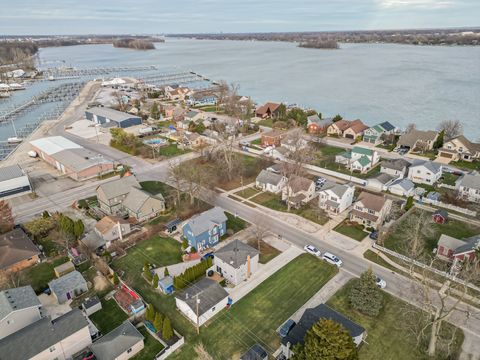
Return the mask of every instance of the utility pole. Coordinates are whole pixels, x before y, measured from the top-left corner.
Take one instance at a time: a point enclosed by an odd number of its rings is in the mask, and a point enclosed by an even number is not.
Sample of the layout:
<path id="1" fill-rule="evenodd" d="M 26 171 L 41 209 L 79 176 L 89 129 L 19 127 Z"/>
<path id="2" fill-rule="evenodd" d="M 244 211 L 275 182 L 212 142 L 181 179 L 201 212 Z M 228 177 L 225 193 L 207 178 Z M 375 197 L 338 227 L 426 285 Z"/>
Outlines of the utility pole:
<path id="1" fill-rule="evenodd" d="M 196 314 L 197 320 L 196 325 L 197 335 L 201 334 L 200 333 L 199 322 L 199 309 L 200 299 L 198 297 L 198 293 L 196 296 Z"/>

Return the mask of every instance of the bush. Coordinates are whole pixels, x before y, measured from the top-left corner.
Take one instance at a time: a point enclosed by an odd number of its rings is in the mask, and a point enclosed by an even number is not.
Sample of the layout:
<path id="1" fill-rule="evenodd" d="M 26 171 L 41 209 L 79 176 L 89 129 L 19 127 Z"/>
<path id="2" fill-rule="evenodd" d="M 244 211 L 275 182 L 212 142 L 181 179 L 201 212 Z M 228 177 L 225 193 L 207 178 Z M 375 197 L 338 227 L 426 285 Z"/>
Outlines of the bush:
<path id="1" fill-rule="evenodd" d="M 406 211 L 410 210 L 413 206 L 414 204 L 414 200 L 412 196 L 408 197 L 406 202 L 405 209 Z"/>
<path id="2" fill-rule="evenodd" d="M 360 279 L 358 279 L 350 289 L 349 298 L 351 306 L 362 313 L 369 316 L 377 316 L 382 308 L 383 306 L 383 295 L 381 291 L 377 286 L 376 281 L 376 277 L 373 273 L 372 269 L 370 269 L 361 274 Z"/>
<path id="3" fill-rule="evenodd" d="M 89 207 L 89 206 L 86 200 L 84 199 L 80 199 L 82 200 L 78 201 L 77 207 L 80 209 L 88 209 Z"/>
<path id="4" fill-rule="evenodd" d="M 162 336 L 163 339 L 168 341 L 169 340 L 173 337 L 174 334 L 170 319 L 167 317 L 165 317 L 163 321 Z"/>

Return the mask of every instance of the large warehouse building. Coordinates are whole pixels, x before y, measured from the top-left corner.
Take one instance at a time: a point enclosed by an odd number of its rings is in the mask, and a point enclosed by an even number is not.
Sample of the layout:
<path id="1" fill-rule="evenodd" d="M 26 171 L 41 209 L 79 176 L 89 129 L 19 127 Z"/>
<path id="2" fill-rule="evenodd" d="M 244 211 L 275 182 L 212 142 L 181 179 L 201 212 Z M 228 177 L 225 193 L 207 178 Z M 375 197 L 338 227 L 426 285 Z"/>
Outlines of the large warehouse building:
<path id="1" fill-rule="evenodd" d="M 14 165 L 8 166 L 0 168 L 0 199 L 5 199 L 30 193 L 32 192 L 31 184 L 28 177 L 17 163 Z"/>
<path id="2" fill-rule="evenodd" d="M 62 173 L 70 177 L 75 180 L 80 181 L 92 178 L 113 171 L 114 165 L 112 161 L 104 158 L 101 154 L 97 154 L 61 136 L 54 136 L 31 141 L 30 143 L 34 151 L 44 160 L 53 166 Z"/>
<path id="3" fill-rule="evenodd" d="M 86 119 L 90 120 L 98 124 L 105 126 L 110 126 L 122 128 L 127 128 L 131 126 L 137 125 L 141 125 L 142 121 L 141 117 L 118 111 L 110 108 L 102 107 L 94 107 L 85 111 L 85 115 Z"/>

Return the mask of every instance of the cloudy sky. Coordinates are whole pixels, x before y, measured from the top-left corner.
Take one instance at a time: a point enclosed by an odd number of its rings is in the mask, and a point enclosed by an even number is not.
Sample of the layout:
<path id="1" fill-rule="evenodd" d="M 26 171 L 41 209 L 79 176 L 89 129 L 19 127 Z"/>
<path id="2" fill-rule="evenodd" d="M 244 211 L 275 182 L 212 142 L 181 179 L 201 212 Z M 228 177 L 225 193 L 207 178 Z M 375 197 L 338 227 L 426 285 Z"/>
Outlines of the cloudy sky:
<path id="1" fill-rule="evenodd" d="M 423 28 L 440 27 L 480 26 L 480 0 L 169 0 L 0 0 L 0 34 L 82 34 L 103 33 L 107 34 L 126 33 L 191 33 L 214 32 L 248 32 L 381 29 Z"/>

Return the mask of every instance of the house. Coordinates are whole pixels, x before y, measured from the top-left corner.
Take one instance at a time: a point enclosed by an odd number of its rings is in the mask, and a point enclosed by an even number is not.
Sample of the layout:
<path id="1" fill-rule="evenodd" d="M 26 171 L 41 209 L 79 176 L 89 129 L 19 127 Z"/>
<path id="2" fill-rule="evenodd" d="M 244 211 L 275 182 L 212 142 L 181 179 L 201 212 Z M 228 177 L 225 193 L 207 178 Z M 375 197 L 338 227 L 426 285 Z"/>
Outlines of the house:
<path id="1" fill-rule="evenodd" d="M 330 136 L 336 136 L 341 137 L 343 136 L 343 132 L 350 126 L 351 121 L 345 120 L 342 120 L 344 119 L 334 122 L 327 127 L 327 135 Z"/>
<path id="2" fill-rule="evenodd" d="M 397 177 L 384 173 L 380 173 L 372 177 L 367 180 L 368 188 L 373 189 L 378 192 L 385 191 L 387 190 L 389 185 L 396 181 Z"/>
<path id="3" fill-rule="evenodd" d="M 275 146 L 277 147 L 281 145 L 281 141 L 287 136 L 287 132 L 280 130 L 274 130 L 264 133 L 262 133 L 261 138 L 261 145 L 265 147 L 268 146 Z"/>
<path id="4" fill-rule="evenodd" d="M 308 144 L 308 141 L 302 137 L 298 137 L 294 135 L 292 137 L 288 136 L 280 141 L 281 148 L 282 147 L 286 149 L 290 152 L 295 152 L 307 148 Z"/>
<path id="5" fill-rule="evenodd" d="M 384 196 L 372 194 L 363 191 L 358 197 L 357 201 L 355 202 L 354 207 L 350 214 L 350 220 L 362 224 L 367 227 L 371 227 L 375 229 L 382 225 L 385 218 L 391 208 L 392 202 L 390 199 L 386 199 Z"/>
<path id="6" fill-rule="evenodd" d="M 460 177 L 456 182 L 456 187 L 458 190 L 458 197 L 464 200 L 477 203 L 480 203 L 480 176 L 476 172 L 471 174 L 466 174 Z"/>
<path id="7" fill-rule="evenodd" d="M 89 316 L 98 311 L 102 309 L 102 305 L 100 299 L 96 295 L 90 298 L 86 298 L 84 302 L 82 304 L 82 308 L 86 315 Z"/>
<path id="8" fill-rule="evenodd" d="M 256 109 L 256 117 L 263 118 L 263 119 L 268 118 L 277 118 L 279 115 L 279 109 L 281 104 L 270 102 L 268 102 L 261 106 Z"/>
<path id="9" fill-rule="evenodd" d="M 22 286 L 24 287 L 13 288 L 0 291 L 0 340 L 35 322 L 42 318 L 41 307 L 42 305 L 31 286 Z"/>
<path id="10" fill-rule="evenodd" d="M 335 163 L 345 164 L 346 168 L 352 171 L 357 171 L 361 173 L 365 173 L 372 169 L 379 161 L 380 159 L 379 155 L 377 151 L 357 146 L 354 146 L 351 151 L 347 151 L 335 156 Z"/>
<path id="11" fill-rule="evenodd" d="M 221 237 L 226 233 L 226 226 L 227 218 L 223 210 L 218 207 L 214 207 L 191 218 L 184 224 L 182 229 L 183 235 L 188 241 L 189 245 L 192 246 L 199 251 L 206 249 L 219 243 Z"/>
<path id="12" fill-rule="evenodd" d="M 286 180 L 284 176 L 267 170 L 262 170 L 256 179 L 255 186 L 263 191 L 267 191 L 275 194 L 281 192 L 285 184 Z"/>
<path id="13" fill-rule="evenodd" d="M 91 349 L 97 360 L 126 360 L 131 358 L 144 349 L 144 337 L 130 321 L 128 319 L 116 328 L 100 338 L 91 345 Z"/>
<path id="14" fill-rule="evenodd" d="M 268 147 L 264 150 L 263 154 L 276 160 L 283 161 L 288 158 L 289 153 L 290 153 L 288 149 L 286 147 L 280 146 L 278 147 Z"/>
<path id="15" fill-rule="evenodd" d="M 136 187 L 132 187 L 122 203 L 122 207 L 128 215 L 134 218 L 140 223 L 157 216 L 165 211 L 165 201 L 161 193 L 152 195 Z"/>
<path id="16" fill-rule="evenodd" d="M 173 278 L 171 276 L 167 276 L 159 280 L 158 285 L 159 290 L 163 292 L 165 294 L 171 294 L 174 290 L 173 282 Z"/>
<path id="17" fill-rule="evenodd" d="M 414 160 L 410 167 L 408 171 L 408 179 L 415 183 L 425 184 L 432 185 L 438 181 L 442 175 L 443 168 L 441 164 L 435 163 L 431 161 L 418 160 Z"/>
<path id="18" fill-rule="evenodd" d="M 395 195 L 407 197 L 413 196 L 414 194 L 415 186 L 414 184 L 411 180 L 407 179 L 401 178 L 396 180 L 389 185 L 388 184 L 387 190 L 391 193 Z"/>
<path id="19" fill-rule="evenodd" d="M 244 354 L 240 357 L 240 360 L 268 360 L 268 354 L 264 348 L 260 345 L 259 344 L 255 344 Z"/>
<path id="20" fill-rule="evenodd" d="M 433 146 L 438 137 L 438 133 L 435 131 L 424 131 L 413 129 L 411 131 L 405 134 L 401 135 L 397 143 L 397 147 L 408 149 L 410 151 L 419 149 L 425 151 L 433 149 Z"/>
<path id="21" fill-rule="evenodd" d="M 106 173 L 112 172 L 114 168 L 113 162 L 107 159 L 100 154 L 90 151 L 75 143 L 61 136 L 53 136 L 51 137 L 41 138 L 30 142 L 32 149 L 40 158 L 54 167 L 62 174 L 68 176 L 77 181 L 81 181 L 97 177 Z"/>
<path id="22" fill-rule="evenodd" d="M 385 160 L 381 162 L 381 166 L 380 171 L 382 173 L 388 174 L 397 177 L 404 177 L 407 175 L 410 164 L 411 163 L 406 160 L 402 159 L 394 159 L 390 160 Z"/>
<path id="23" fill-rule="evenodd" d="M 282 192 L 282 200 L 287 201 L 293 206 L 297 208 L 302 205 L 306 204 L 310 201 L 316 196 L 315 189 L 315 185 L 313 181 L 309 179 L 302 177 L 298 176 L 294 176 L 289 180 L 287 181 L 286 186 L 283 187 Z"/>
<path id="24" fill-rule="evenodd" d="M 39 262 L 40 251 L 23 230 L 20 227 L 6 233 L 0 235 L 0 270 L 8 272 L 13 272 L 18 271 L 33 265 Z"/>
<path id="25" fill-rule="evenodd" d="M 209 278 L 203 278 L 191 286 L 178 293 L 175 297 L 176 305 L 177 309 L 183 313 L 187 318 L 195 324 L 202 325 L 211 318 L 225 308 L 228 304 L 228 294 L 222 286 L 220 286 L 218 282 Z"/>
<path id="26" fill-rule="evenodd" d="M 218 250 L 215 251 L 214 262 L 215 271 L 219 273 L 226 280 L 233 285 L 237 285 L 246 280 L 254 273 L 257 271 L 259 259 L 259 251 L 249 245 L 242 242 L 236 239 Z"/>
<path id="27" fill-rule="evenodd" d="M 435 223 L 440 224 L 445 224 L 448 220 L 448 212 L 442 209 L 437 209 L 432 215 L 432 219 Z"/>
<path id="28" fill-rule="evenodd" d="M 142 117 L 134 115 L 106 107 L 93 107 L 85 110 L 85 118 L 98 124 L 108 127 L 114 126 L 120 128 L 127 128 L 133 126 L 142 124 Z"/>
<path id="29" fill-rule="evenodd" d="M 436 255 L 444 260 L 457 261 L 462 261 L 466 259 L 470 261 L 474 261 L 475 260 L 480 249 L 480 236 L 475 236 L 461 240 L 452 237 L 444 234 L 442 234 L 438 242 L 437 246 L 437 250 Z"/>
<path id="30" fill-rule="evenodd" d="M 55 267 L 54 266 L 54 271 L 55 275 L 57 278 L 62 276 L 66 274 L 75 270 L 75 266 L 74 265 L 71 261 L 68 261 L 64 263 Z"/>
<path id="31" fill-rule="evenodd" d="M 333 123 L 333 118 L 329 118 L 321 119 L 318 115 L 314 114 L 316 115 L 311 115 L 307 117 L 307 127 L 308 133 L 313 134 L 325 133 L 326 132 L 328 127 Z"/>
<path id="32" fill-rule="evenodd" d="M 183 120 L 185 115 L 187 112 L 187 110 L 181 107 L 177 106 L 172 110 L 172 114 L 171 116 L 173 121 L 176 121 Z"/>
<path id="33" fill-rule="evenodd" d="M 87 283 L 79 271 L 73 271 L 49 282 L 48 285 L 52 294 L 57 300 L 60 305 L 78 296 L 87 291 L 88 291 L 88 287 Z"/>
<path id="34" fill-rule="evenodd" d="M 203 112 L 195 110 L 189 110 L 184 116 L 184 120 L 188 122 L 188 123 L 193 122 L 197 122 L 204 119 L 205 115 Z"/>
<path id="35" fill-rule="evenodd" d="M 127 195 L 130 193 L 132 187 L 140 188 L 140 185 L 135 177 L 136 176 L 125 176 L 122 178 L 105 183 L 97 187 L 96 192 L 99 205 L 100 209 L 107 214 L 114 215 L 122 212 L 122 204 Z"/>
<path id="36" fill-rule="evenodd" d="M 331 214 L 339 214 L 346 210 L 349 206 L 350 207 L 353 201 L 354 191 L 354 187 L 347 185 L 336 184 L 330 187 L 323 187 L 319 194 L 319 207 L 324 210 Z"/>
<path id="37" fill-rule="evenodd" d="M 217 98 L 215 94 L 203 91 L 198 91 L 189 96 L 187 100 L 187 104 L 191 106 L 200 106 L 215 105 L 217 102 Z"/>
<path id="38" fill-rule="evenodd" d="M 4 200 L 18 196 L 31 193 L 32 191 L 32 187 L 29 178 L 18 164 L 13 165 L 0 168 L 0 199 Z"/>
<path id="39" fill-rule="evenodd" d="M 0 340 L 0 352 L 2 359 L 29 360 L 48 360 L 52 359 L 65 360 L 70 359 L 77 353 L 89 346 L 92 342 L 89 329 L 89 324 L 86 318 L 79 309 L 74 309 L 53 320 L 49 317 L 43 318 L 35 322 Z"/>
<path id="40" fill-rule="evenodd" d="M 110 247 L 113 242 L 118 239 L 123 240 L 123 237 L 129 235 L 133 230 L 131 224 L 126 220 L 122 218 L 113 216 L 106 216 L 96 223 L 95 228 L 95 233 L 103 239 L 107 248 Z"/>
<path id="41" fill-rule="evenodd" d="M 325 304 L 321 304 L 316 307 L 306 309 L 299 321 L 296 324 L 281 341 L 281 352 L 287 360 L 293 356 L 292 348 L 298 344 L 303 345 L 306 333 L 318 322 L 323 319 L 331 320 L 341 325 L 351 336 L 356 346 L 359 346 L 366 337 L 366 329 L 349 319 L 342 314 L 336 311 Z"/>
<path id="42" fill-rule="evenodd" d="M 369 128 L 360 120 L 358 119 L 353 121 L 347 120 L 341 120 L 334 122 L 328 126 L 327 131 L 328 136 L 336 136 L 348 138 L 352 139 L 356 139 L 357 137 L 362 136 L 364 131 Z"/>
<path id="43" fill-rule="evenodd" d="M 439 158 L 448 159 L 452 161 L 466 161 L 471 162 L 480 158 L 480 144 L 470 142 L 464 135 L 460 135 L 444 143 L 442 148 L 438 149 L 438 154 Z"/>
<path id="44" fill-rule="evenodd" d="M 382 139 L 382 135 L 386 134 L 387 135 L 391 134 L 395 131 L 395 127 L 390 123 L 388 121 L 381 123 L 369 128 L 364 131 L 363 137 L 363 141 L 366 142 L 376 145 L 383 143 Z"/>

